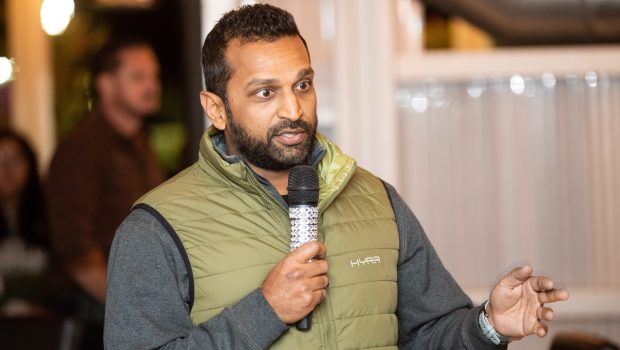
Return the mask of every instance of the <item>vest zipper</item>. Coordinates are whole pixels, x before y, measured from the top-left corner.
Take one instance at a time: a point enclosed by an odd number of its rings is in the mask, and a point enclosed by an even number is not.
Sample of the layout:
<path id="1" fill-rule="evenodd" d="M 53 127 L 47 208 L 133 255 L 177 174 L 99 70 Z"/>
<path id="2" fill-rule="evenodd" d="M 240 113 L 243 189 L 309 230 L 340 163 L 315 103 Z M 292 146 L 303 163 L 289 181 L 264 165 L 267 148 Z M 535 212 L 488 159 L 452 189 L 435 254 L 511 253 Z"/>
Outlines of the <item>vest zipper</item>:
<path id="1" fill-rule="evenodd" d="M 323 338 L 323 342 L 328 350 L 334 350 L 338 349 L 338 342 L 335 336 L 334 321 L 333 323 L 334 317 L 331 312 L 331 307 L 327 304 L 332 302 L 328 291 L 326 298 L 322 303 L 315 311 L 319 311 L 317 316 L 321 318 L 321 323 L 324 324 L 324 332 L 321 332 Z M 319 227 L 321 227 L 324 212 L 340 193 L 344 187 L 342 186 L 335 192 L 331 196 L 320 203 L 318 218 L 319 216 Z M 356 170 L 353 167 L 347 174 L 342 183 L 347 185 Z M 325 238 L 320 230 L 319 233 L 319 237 L 323 236 L 323 242 Z"/>
<path id="2" fill-rule="evenodd" d="M 338 349 L 337 339 L 334 339 L 333 326 L 333 315 L 331 315 L 330 308 L 327 303 L 330 302 L 328 292 L 328 295 L 324 301 L 313 312 L 313 318 L 317 318 L 323 326 L 316 332 L 322 337 L 322 342 L 326 347 L 327 350 Z M 271 203 L 275 203 L 285 217 L 288 218 L 288 212 L 271 194 L 267 192 L 254 176 L 251 171 L 246 166 L 246 178 L 249 178 L 249 183 L 259 194 L 263 199 Z M 341 191 L 344 188 L 340 188 L 338 191 L 334 192 L 332 196 L 320 203 L 319 212 L 319 228 L 322 221 L 322 214 L 329 206 Z M 353 171 L 349 171 L 343 182 L 345 184 L 349 182 L 355 172 L 353 168 Z M 319 230 L 319 239 L 322 237 L 321 233 Z M 323 237 L 322 242 L 326 239 Z"/>
<path id="3" fill-rule="evenodd" d="M 249 183 L 253 189 L 255 189 L 261 197 L 264 200 L 273 204 L 275 203 L 284 216 L 288 217 L 288 213 L 286 209 L 269 193 L 263 187 L 254 176 L 251 170 L 247 168 L 247 164 L 245 168 L 246 174 L 245 178 L 249 179 Z"/>

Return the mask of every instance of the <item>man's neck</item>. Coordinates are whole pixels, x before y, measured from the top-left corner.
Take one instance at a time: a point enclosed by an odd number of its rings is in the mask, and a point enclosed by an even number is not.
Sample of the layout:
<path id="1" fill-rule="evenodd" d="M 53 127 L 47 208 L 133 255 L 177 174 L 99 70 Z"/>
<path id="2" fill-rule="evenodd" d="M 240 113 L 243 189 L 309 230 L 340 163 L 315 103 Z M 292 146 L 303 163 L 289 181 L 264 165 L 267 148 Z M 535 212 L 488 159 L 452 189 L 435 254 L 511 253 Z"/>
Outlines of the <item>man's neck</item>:
<path id="1" fill-rule="evenodd" d="M 277 190 L 280 195 L 284 195 L 288 194 L 288 189 L 287 191 L 288 183 L 289 169 L 276 171 L 270 170 L 266 170 L 258 167 L 248 162 L 249 167 L 257 174 L 265 179 L 270 182 L 273 187 Z"/>
<path id="2" fill-rule="evenodd" d="M 288 177 L 291 169 L 277 171 L 267 170 L 256 166 L 247 161 L 245 162 L 253 172 L 265 180 L 281 195 L 288 195 Z M 226 162 L 230 163 L 238 161 L 242 161 L 242 158 L 237 150 L 230 147 L 223 132 L 211 136 L 213 147 L 217 152 Z M 325 153 L 325 149 L 316 142 L 307 165 L 316 166 Z"/>

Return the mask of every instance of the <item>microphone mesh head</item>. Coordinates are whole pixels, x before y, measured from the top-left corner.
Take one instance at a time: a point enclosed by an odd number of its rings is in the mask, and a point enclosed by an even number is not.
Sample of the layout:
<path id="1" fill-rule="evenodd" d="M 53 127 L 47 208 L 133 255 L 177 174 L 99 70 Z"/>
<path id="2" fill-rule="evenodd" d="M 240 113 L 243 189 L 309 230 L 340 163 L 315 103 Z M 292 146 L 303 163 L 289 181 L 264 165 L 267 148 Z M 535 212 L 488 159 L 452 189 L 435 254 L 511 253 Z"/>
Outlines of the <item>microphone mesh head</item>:
<path id="1" fill-rule="evenodd" d="M 319 193 L 319 179 L 315 168 L 305 165 L 299 165 L 294 167 L 290 170 L 288 182 L 288 193 L 289 205 L 314 205 L 318 203 Z"/>

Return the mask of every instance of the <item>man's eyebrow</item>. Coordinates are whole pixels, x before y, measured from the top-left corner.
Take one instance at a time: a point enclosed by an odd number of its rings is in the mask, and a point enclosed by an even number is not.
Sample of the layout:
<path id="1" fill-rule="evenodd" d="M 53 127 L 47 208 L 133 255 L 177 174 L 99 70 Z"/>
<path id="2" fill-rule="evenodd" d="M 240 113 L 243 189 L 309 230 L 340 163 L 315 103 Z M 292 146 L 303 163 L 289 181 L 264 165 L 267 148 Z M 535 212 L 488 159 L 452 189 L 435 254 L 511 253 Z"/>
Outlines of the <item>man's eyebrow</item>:
<path id="1" fill-rule="evenodd" d="M 314 70 L 310 67 L 311 68 L 305 68 L 299 71 L 299 72 L 297 75 L 297 79 L 300 79 L 304 77 L 309 75 L 314 74 Z"/>
<path id="2" fill-rule="evenodd" d="M 256 86 L 264 86 L 275 85 L 279 82 L 277 79 L 269 78 L 255 78 L 251 80 L 246 84 L 247 89 Z M 304 68 L 299 71 L 297 75 L 296 79 L 300 79 L 309 75 L 314 74 L 314 70 L 311 68 Z"/>
<path id="3" fill-rule="evenodd" d="M 278 81 L 277 79 L 269 78 L 264 79 L 258 78 L 254 78 L 246 84 L 246 87 L 260 86 L 271 85 L 275 85 Z"/>

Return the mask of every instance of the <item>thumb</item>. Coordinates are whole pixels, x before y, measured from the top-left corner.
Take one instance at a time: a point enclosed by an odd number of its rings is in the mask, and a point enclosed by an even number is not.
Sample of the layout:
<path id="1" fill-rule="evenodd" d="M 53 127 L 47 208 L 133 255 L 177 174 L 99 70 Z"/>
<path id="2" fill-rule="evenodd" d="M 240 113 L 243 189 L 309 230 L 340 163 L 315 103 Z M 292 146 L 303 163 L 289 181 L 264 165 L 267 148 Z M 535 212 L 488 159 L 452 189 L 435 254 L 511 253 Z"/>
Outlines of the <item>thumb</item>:
<path id="1" fill-rule="evenodd" d="M 305 243 L 298 248 L 291 254 L 295 256 L 295 260 L 301 263 L 304 263 L 316 257 L 324 257 L 326 253 L 326 248 L 323 244 L 318 241 L 312 241 Z"/>
<path id="2" fill-rule="evenodd" d="M 533 268 L 527 264 L 526 266 L 518 267 L 512 270 L 503 280 L 503 284 L 508 287 L 513 288 L 521 285 L 530 278 L 533 272 Z"/>

